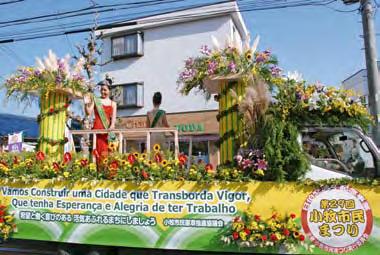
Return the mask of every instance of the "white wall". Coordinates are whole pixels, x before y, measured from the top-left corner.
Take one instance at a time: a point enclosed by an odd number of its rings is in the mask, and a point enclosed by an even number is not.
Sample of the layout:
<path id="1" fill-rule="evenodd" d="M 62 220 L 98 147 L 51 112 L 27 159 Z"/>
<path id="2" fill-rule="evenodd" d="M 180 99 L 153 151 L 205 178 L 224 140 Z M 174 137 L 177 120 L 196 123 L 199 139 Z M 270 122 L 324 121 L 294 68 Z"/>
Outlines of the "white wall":
<path id="1" fill-rule="evenodd" d="M 163 95 L 163 101 L 162 108 L 169 112 L 177 112 L 196 111 L 213 109 L 217 109 L 218 105 L 212 98 L 207 103 L 202 93 L 181 96 L 177 89 L 177 79 L 181 70 L 184 66 L 184 60 L 191 56 L 195 57 L 199 55 L 199 48 L 206 44 L 212 47 L 211 34 L 218 38 L 224 44 L 226 36 L 231 34 L 231 20 L 230 16 L 224 16 L 185 23 L 153 28 L 144 30 L 144 56 L 114 61 L 102 67 L 102 76 L 107 73 L 114 78 L 115 84 L 119 84 L 144 81 L 144 108 L 128 109 L 118 111 L 118 116 L 142 115 L 152 108 L 152 97 L 155 91 L 160 91 Z M 111 58 L 111 47 L 110 38 L 105 38 L 104 43 L 103 62 L 108 62 Z"/>
<path id="2" fill-rule="evenodd" d="M 352 89 L 357 92 L 363 95 L 368 95 L 367 77 L 366 70 L 362 70 L 358 72 L 358 73 L 344 81 L 342 84 L 345 89 Z"/>
<path id="3" fill-rule="evenodd" d="M 344 81 L 342 83 L 343 87 L 347 89 L 352 89 L 361 94 L 362 95 L 368 96 L 368 84 L 366 68 L 358 72 Z M 380 78 L 380 61 L 377 62 L 378 68 L 378 74 Z"/>

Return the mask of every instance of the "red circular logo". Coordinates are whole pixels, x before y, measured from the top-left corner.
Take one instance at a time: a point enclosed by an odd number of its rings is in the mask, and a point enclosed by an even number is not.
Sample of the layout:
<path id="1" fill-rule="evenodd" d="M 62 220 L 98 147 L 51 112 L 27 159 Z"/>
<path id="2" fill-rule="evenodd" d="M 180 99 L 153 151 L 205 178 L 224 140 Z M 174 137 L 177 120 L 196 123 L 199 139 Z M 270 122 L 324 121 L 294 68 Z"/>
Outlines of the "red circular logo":
<path id="1" fill-rule="evenodd" d="M 371 210 L 367 200 L 356 189 L 343 185 L 341 186 L 328 187 L 314 190 L 307 198 L 302 209 L 301 216 L 303 229 L 305 233 L 316 246 L 328 252 L 339 254 L 349 252 L 361 246 L 369 237 L 371 233 L 373 225 L 373 218 Z"/>

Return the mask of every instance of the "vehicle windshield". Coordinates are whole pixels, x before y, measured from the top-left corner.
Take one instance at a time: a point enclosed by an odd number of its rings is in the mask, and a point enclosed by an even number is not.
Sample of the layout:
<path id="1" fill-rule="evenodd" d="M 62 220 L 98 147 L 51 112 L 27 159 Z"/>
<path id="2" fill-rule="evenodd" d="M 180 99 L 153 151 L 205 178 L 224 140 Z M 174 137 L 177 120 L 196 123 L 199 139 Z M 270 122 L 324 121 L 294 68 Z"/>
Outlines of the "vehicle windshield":
<path id="1" fill-rule="evenodd" d="M 345 173 L 355 177 L 373 177 L 375 173 L 373 156 L 364 140 L 355 132 L 351 131 L 343 131 L 345 132 L 333 133 L 307 133 L 303 135 L 303 145 L 305 152 L 309 155 L 312 164 L 313 164 L 326 169 Z"/>

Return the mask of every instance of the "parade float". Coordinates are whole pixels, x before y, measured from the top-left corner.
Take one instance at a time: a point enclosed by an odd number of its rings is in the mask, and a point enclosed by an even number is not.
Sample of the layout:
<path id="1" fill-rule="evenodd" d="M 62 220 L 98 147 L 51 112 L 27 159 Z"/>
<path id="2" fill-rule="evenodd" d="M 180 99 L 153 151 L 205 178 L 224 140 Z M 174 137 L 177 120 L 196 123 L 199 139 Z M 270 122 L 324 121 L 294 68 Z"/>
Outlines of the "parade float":
<path id="1" fill-rule="evenodd" d="M 111 146 L 109 156 L 99 161 L 95 152 L 91 159 L 78 153 L 63 152 L 61 146 L 64 142 L 60 116 L 67 104 L 66 93 L 86 92 L 85 82 L 77 75 L 59 76 L 65 68 L 50 62 L 43 65 L 48 70 L 31 68 L 23 69 L 5 83 L 9 95 L 19 95 L 23 98 L 31 93 L 40 97 L 40 145 L 37 153 L 1 154 L 0 163 L 1 190 L 0 197 L 3 215 L 0 214 L 1 237 L 36 240 L 126 247 L 252 253 L 265 253 L 324 254 L 329 253 L 376 254 L 378 248 L 380 220 L 380 186 L 376 178 L 348 178 L 317 181 L 304 178 L 310 168 L 310 162 L 298 140 L 304 125 L 367 128 L 372 122 L 365 108 L 352 92 L 318 84 L 308 85 L 305 81 L 283 76 L 275 58 L 269 51 L 256 52 L 257 40 L 252 45 L 243 47 L 231 41 L 222 49 L 216 41 L 213 50 L 203 45 L 200 56 L 189 58 L 179 78 L 180 89 L 183 94 L 188 94 L 193 90 L 199 90 L 219 101 L 219 113 L 221 165 L 217 166 L 198 162 L 187 165 L 189 157 L 162 151 L 158 143 L 149 154 L 136 152 L 120 153 Z M 377 153 L 374 157 L 376 169 L 379 157 Z"/>

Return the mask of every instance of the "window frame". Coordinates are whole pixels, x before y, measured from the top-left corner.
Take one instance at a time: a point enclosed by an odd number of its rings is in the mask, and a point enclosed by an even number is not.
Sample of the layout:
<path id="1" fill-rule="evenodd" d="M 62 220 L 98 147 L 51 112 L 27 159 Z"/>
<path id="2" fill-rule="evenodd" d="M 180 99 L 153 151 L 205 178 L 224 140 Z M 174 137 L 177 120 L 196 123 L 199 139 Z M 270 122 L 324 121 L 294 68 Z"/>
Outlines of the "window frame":
<path id="1" fill-rule="evenodd" d="M 111 37 L 111 58 L 114 59 L 120 59 L 127 58 L 140 57 L 144 55 L 144 36 L 143 32 L 139 31 L 134 31 L 136 32 L 128 33 Z M 126 53 L 125 50 L 125 37 L 130 36 L 131 36 L 134 35 L 136 39 L 135 42 L 136 52 L 130 53 Z M 118 38 L 123 38 L 124 42 L 124 46 L 123 53 L 120 55 L 113 55 L 114 51 L 114 39 L 120 39 Z"/>
<path id="2" fill-rule="evenodd" d="M 122 103 L 121 105 L 119 102 L 116 102 L 119 109 L 126 109 L 139 108 L 143 108 L 144 106 L 144 82 L 131 82 L 133 83 L 129 83 L 114 85 L 115 89 L 117 89 L 117 87 L 121 88 L 122 92 L 121 91 Z M 137 87 L 136 88 L 135 92 L 136 104 L 125 104 L 124 99 L 124 89 L 128 88 L 126 87 L 131 87 L 133 86 Z M 142 89 L 141 104 L 139 104 L 138 95 L 139 91 L 138 86 L 141 86 Z"/>

